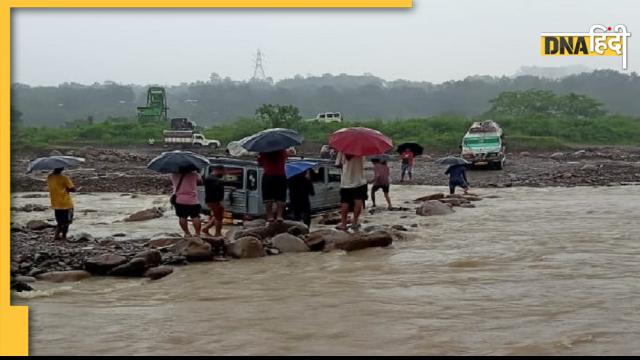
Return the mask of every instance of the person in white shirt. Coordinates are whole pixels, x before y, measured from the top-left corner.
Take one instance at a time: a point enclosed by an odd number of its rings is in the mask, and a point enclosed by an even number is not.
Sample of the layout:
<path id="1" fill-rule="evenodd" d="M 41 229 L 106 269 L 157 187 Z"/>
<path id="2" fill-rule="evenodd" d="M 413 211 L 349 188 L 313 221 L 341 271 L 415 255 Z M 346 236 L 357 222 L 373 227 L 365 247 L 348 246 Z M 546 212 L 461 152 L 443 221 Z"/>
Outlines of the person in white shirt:
<path id="1" fill-rule="evenodd" d="M 335 165 L 342 168 L 340 196 L 341 198 L 341 224 L 336 228 L 340 230 L 347 230 L 347 220 L 349 211 L 352 209 L 354 216 L 352 225 L 352 229 L 356 230 L 360 228 L 359 218 L 362 212 L 367 196 L 367 180 L 364 173 L 364 160 L 362 156 L 355 156 L 342 153 L 338 153 Z"/>

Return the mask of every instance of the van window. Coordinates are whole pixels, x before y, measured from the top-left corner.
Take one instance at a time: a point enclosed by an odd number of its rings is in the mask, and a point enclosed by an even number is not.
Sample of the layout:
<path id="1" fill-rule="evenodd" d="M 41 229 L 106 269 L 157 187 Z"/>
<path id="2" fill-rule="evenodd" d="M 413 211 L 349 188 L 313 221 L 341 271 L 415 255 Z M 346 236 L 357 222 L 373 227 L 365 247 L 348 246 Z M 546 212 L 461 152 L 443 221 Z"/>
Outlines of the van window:
<path id="1" fill-rule="evenodd" d="M 330 168 L 329 171 L 328 176 L 328 180 L 330 183 L 333 182 L 340 182 L 341 180 L 341 173 L 340 169 L 336 168 Z"/>
<path id="2" fill-rule="evenodd" d="M 224 186 L 231 186 L 237 189 L 243 189 L 244 185 L 244 168 L 240 167 L 233 167 L 225 166 L 223 175 L 222 180 Z"/>
<path id="3" fill-rule="evenodd" d="M 317 183 L 324 183 L 325 173 L 325 169 L 324 167 L 320 167 L 317 171 L 312 170 L 311 173 L 311 178 L 312 182 Z"/>
<path id="4" fill-rule="evenodd" d="M 247 188 L 249 191 L 253 191 L 257 190 L 258 186 L 257 171 L 255 170 L 248 170 L 247 173 Z"/>
<path id="5" fill-rule="evenodd" d="M 320 113 L 319 118 L 321 118 L 321 119 L 326 117 L 326 115 L 325 114 L 321 114 Z"/>
<path id="6" fill-rule="evenodd" d="M 333 114 L 327 114 L 327 118 L 332 118 L 333 116 Z"/>

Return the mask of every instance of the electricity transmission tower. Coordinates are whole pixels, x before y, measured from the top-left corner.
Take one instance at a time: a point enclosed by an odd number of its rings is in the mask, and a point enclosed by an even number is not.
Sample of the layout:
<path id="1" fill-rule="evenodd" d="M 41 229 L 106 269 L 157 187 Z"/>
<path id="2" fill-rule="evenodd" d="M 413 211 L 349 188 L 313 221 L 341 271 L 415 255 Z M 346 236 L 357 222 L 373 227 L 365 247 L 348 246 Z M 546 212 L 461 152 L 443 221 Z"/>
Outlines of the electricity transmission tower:
<path id="1" fill-rule="evenodd" d="M 266 81 L 266 77 L 263 66 L 263 55 L 259 48 L 257 51 L 256 57 L 254 61 L 254 71 L 253 76 L 250 80 Z"/>

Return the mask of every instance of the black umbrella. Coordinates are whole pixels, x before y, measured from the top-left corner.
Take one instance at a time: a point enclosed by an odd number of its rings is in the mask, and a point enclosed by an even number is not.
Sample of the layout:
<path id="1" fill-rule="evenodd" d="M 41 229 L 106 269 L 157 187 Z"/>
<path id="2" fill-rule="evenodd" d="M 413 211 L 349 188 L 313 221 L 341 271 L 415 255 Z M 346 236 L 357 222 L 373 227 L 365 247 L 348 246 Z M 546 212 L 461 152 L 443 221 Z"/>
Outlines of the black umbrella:
<path id="1" fill-rule="evenodd" d="M 423 154 L 424 148 L 420 145 L 416 143 L 403 143 L 398 146 L 397 151 L 397 152 L 401 154 L 407 149 L 411 150 L 415 156 L 418 156 Z"/>
<path id="2" fill-rule="evenodd" d="M 201 155 L 188 151 L 174 150 L 176 151 L 165 152 L 150 161 L 147 167 L 152 170 L 162 173 L 176 173 L 190 169 L 193 170 L 198 170 L 209 164 L 209 162 L 207 158 Z"/>
<path id="3" fill-rule="evenodd" d="M 434 161 L 434 163 L 438 164 L 439 165 L 451 166 L 458 165 L 467 165 L 470 163 L 469 162 L 459 157 L 450 156 L 446 156 L 448 157 L 441 158 Z"/>
<path id="4" fill-rule="evenodd" d="M 30 162 L 28 166 L 27 171 L 29 173 L 35 170 L 53 170 L 59 168 L 65 168 L 75 166 L 82 164 L 85 160 L 84 158 L 69 156 L 51 156 L 45 157 L 38 158 Z"/>
<path id="5" fill-rule="evenodd" d="M 296 131 L 290 129 L 278 128 L 271 129 L 267 129 L 250 136 L 243 139 L 239 140 L 240 145 L 247 150 L 251 152 L 270 152 L 287 149 L 293 146 L 300 145 L 303 139 Z"/>

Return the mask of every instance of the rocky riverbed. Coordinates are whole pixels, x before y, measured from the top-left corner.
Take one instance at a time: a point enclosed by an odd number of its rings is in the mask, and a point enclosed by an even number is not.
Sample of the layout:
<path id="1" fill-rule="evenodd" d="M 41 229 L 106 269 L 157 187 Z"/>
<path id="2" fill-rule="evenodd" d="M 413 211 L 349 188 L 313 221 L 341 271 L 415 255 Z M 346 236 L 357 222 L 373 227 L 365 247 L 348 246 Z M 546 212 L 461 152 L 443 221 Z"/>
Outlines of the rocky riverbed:
<path id="1" fill-rule="evenodd" d="M 508 153 L 504 170 L 472 169 L 468 174 L 470 185 L 475 188 L 523 186 L 539 187 L 546 186 L 610 186 L 640 183 L 640 148 L 590 148 L 559 152 L 528 152 Z M 86 157 L 86 165 L 82 168 L 67 172 L 82 191 L 97 192 L 130 192 L 144 194 L 169 194 L 171 184 L 166 176 L 145 169 L 147 164 L 154 156 L 167 149 L 149 147 L 114 150 L 88 147 L 63 148 L 37 152 L 14 152 L 12 163 L 11 186 L 13 191 L 46 191 L 45 174 L 24 174 L 29 159 L 50 154 L 61 154 Z M 413 180 L 405 183 L 421 185 L 446 185 L 447 181 L 443 168 L 433 164 L 433 159 L 447 155 L 442 153 L 428 153 L 417 158 Z M 400 184 L 400 163 L 395 159 L 390 162 L 393 183 Z M 311 158 L 318 154 L 303 154 Z M 368 172 L 372 171 L 369 165 Z"/>

